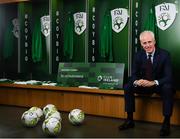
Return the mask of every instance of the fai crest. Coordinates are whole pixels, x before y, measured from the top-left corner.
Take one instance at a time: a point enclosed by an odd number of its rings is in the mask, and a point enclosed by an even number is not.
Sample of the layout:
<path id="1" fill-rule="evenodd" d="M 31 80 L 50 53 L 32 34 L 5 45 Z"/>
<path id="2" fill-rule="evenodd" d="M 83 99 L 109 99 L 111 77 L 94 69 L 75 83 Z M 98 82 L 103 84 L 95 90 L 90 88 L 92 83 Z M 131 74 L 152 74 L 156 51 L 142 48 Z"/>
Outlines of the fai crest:
<path id="1" fill-rule="evenodd" d="M 127 9 L 123 8 L 118 8 L 111 10 L 112 25 L 112 29 L 116 32 L 118 33 L 126 26 L 128 19 L 129 16 L 128 13 Z"/>
<path id="2" fill-rule="evenodd" d="M 15 37 L 18 38 L 19 38 L 20 34 L 20 29 L 19 20 L 16 18 L 15 17 L 12 21 L 13 25 L 13 31 L 12 31 Z"/>
<path id="3" fill-rule="evenodd" d="M 176 8 L 176 5 L 172 3 L 164 3 L 160 4 L 156 6 L 155 7 L 156 19 L 157 25 L 161 30 L 165 30 L 171 26 L 174 21 L 176 17 L 176 15 L 178 12 Z"/>
<path id="4" fill-rule="evenodd" d="M 46 16 L 41 17 L 40 21 L 41 19 L 41 31 L 46 38 L 50 33 L 50 16 L 48 15 Z"/>
<path id="5" fill-rule="evenodd" d="M 84 12 L 78 12 L 73 14 L 74 20 L 74 28 L 75 32 L 79 35 L 83 33 L 86 28 L 86 13 Z"/>

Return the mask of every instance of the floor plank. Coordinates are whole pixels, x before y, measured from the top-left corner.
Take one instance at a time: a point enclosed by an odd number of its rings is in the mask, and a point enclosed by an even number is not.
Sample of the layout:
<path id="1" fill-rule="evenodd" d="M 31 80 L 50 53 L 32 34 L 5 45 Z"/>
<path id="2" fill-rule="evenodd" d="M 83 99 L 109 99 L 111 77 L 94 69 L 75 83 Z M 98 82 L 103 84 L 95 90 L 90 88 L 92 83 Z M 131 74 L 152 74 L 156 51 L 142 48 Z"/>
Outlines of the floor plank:
<path id="1" fill-rule="evenodd" d="M 88 115 L 85 115 L 85 120 L 83 124 L 79 126 L 73 126 L 68 120 L 68 113 L 66 112 L 61 112 L 62 118 L 62 129 L 60 133 L 57 137 L 62 138 L 126 138 L 137 137 L 135 138 L 144 137 L 142 138 L 150 137 L 154 138 L 155 137 L 159 138 L 159 132 L 161 125 L 161 124 L 145 122 L 136 121 L 135 124 L 136 124 L 135 128 L 124 131 L 120 131 L 118 130 L 118 126 L 124 121 L 123 119 L 113 118 L 104 117 Z M 23 112 L 29 109 L 30 108 L 22 107 L 16 107 L 12 106 L 0 105 L 0 138 L 15 138 L 13 137 L 20 138 L 45 138 L 47 137 L 43 132 L 41 127 L 42 125 L 43 120 L 38 123 L 36 127 L 30 128 L 24 127 L 21 122 L 21 116 Z M 171 133 L 170 138 L 175 137 L 180 137 L 180 126 L 172 126 L 171 129 Z"/>

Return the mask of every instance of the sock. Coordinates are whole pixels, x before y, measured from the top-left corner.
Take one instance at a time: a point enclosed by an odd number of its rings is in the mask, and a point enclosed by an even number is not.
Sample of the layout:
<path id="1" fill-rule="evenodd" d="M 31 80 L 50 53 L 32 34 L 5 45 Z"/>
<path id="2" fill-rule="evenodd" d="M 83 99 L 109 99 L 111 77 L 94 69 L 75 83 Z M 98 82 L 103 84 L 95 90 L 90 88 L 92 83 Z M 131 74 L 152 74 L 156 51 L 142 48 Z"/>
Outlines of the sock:
<path id="1" fill-rule="evenodd" d="M 165 116 L 164 121 L 163 123 L 168 124 L 170 124 L 170 116 Z"/>
<path id="2" fill-rule="evenodd" d="M 127 115 L 127 120 L 133 121 L 133 112 L 128 112 Z"/>

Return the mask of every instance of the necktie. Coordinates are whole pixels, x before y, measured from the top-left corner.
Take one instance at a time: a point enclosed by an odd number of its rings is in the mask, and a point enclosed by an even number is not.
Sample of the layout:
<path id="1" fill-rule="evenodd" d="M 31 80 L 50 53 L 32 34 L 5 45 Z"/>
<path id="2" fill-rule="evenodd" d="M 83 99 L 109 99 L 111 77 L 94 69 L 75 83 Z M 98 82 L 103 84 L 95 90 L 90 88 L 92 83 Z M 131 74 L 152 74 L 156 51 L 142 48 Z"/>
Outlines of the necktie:
<path id="1" fill-rule="evenodd" d="M 146 73 L 145 71 L 146 76 L 145 74 L 147 80 L 153 80 L 153 76 L 152 71 L 153 71 L 153 67 L 151 59 L 152 55 L 150 54 L 149 53 L 146 63 Z"/>

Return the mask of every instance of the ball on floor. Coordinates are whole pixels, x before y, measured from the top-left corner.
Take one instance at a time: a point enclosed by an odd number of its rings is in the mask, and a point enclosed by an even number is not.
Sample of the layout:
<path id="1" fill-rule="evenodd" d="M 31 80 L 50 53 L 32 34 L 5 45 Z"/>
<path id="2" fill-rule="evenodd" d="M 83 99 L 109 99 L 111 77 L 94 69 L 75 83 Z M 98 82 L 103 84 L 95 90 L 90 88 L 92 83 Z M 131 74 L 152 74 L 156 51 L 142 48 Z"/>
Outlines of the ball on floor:
<path id="1" fill-rule="evenodd" d="M 31 107 L 28 111 L 32 111 L 36 113 L 40 119 L 43 117 L 43 112 L 41 108 L 35 106 Z"/>
<path id="2" fill-rule="evenodd" d="M 84 112 L 80 109 L 75 109 L 71 110 L 68 116 L 68 118 L 71 124 L 72 123 L 74 125 L 79 125 L 83 123 L 85 116 Z"/>
<path id="3" fill-rule="evenodd" d="M 47 104 L 43 109 L 43 114 L 45 115 L 50 111 L 57 110 L 56 106 L 52 104 Z"/>
<path id="4" fill-rule="evenodd" d="M 61 129 L 61 122 L 56 118 L 53 117 L 45 119 L 42 125 L 42 129 L 45 134 L 49 136 L 56 136 L 60 133 Z"/>
<path id="5" fill-rule="evenodd" d="M 32 127 L 36 126 L 39 120 L 39 118 L 37 114 L 35 112 L 31 111 L 26 111 L 22 114 L 21 119 L 22 123 L 26 126 L 28 127 Z"/>

